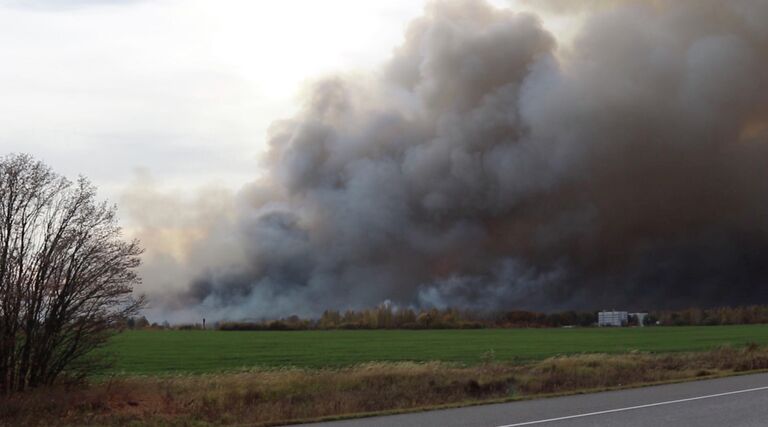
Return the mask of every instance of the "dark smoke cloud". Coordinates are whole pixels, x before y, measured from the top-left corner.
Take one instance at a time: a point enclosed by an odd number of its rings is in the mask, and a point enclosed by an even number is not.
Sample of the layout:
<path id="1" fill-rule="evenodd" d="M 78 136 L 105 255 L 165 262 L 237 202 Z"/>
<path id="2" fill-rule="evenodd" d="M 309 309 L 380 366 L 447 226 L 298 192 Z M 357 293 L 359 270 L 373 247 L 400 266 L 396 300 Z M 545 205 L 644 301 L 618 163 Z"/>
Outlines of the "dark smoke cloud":
<path id="1" fill-rule="evenodd" d="M 381 72 L 367 78 L 330 77 L 313 86 L 300 115 L 272 125 L 266 177 L 247 186 L 238 197 L 230 250 L 243 261 L 207 268 L 175 302 L 214 317 L 261 317 L 370 306 L 389 300 L 401 305 L 536 309 L 620 307 L 637 308 L 768 302 L 768 25 L 768 3 L 760 0 L 614 1 L 610 7 L 589 10 L 576 39 L 563 50 L 535 15 L 496 9 L 479 0 L 434 2 L 408 29 L 405 40 Z"/>

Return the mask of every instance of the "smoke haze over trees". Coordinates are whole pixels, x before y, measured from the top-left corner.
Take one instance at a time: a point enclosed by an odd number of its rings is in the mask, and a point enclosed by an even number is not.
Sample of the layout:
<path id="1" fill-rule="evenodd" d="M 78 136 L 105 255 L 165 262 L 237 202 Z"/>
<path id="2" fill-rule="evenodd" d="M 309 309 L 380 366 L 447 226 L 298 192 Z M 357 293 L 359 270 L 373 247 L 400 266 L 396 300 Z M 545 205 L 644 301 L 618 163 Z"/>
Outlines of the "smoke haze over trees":
<path id="1" fill-rule="evenodd" d="M 387 300 L 402 306 L 492 310 L 506 308 L 549 310 L 612 307 L 679 307 L 768 302 L 768 26 L 768 2 L 753 0 L 689 0 L 665 2 L 633 0 L 610 2 L 542 2 L 563 13 L 583 13 L 576 37 L 567 49 L 558 49 L 558 40 L 535 15 L 499 9 L 480 1 L 434 1 L 408 28 L 403 42 L 379 72 L 364 76 L 333 75 L 312 86 L 298 115 L 272 125 L 264 176 L 245 186 L 234 200 L 224 201 L 223 214 L 194 217 L 194 238 L 177 239 L 187 255 L 184 260 L 148 259 L 150 277 L 172 276 L 187 267 L 197 273 L 180 290 L 155 289 L 155 308 L 194 317 L 204 313 L 211 319 L 321 314 L 325 309 L 369 308 Z M 136 204 L 151 203 L 152 195 L 133 194 Z"/>

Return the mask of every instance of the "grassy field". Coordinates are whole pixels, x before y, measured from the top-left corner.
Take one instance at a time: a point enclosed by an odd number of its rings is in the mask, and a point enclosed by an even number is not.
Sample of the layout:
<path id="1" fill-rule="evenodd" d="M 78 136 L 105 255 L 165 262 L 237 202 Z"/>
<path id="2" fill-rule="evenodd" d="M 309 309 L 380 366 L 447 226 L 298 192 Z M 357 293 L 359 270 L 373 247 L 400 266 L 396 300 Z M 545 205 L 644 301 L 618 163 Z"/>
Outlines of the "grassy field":
<path id="1" fill-rule="evenodd" d="M 445 361 L 471 364 L 479 362 L 491 352 L 497 361 L 515 360 L 530 361 L 557 355 L 584 353 L 621 353 L 635 350 L 653 352 L 672 352 L 705 350 L 724 345 L 738 346 L 751 342 L 768 345 L 768 325 L 685 327 L 546 329 L 430 330 L 319 331 L 268 331 L 246 332 L 196 331 L 128 331 L 115 336 L 106 349 L 115 356 L 114 373 L 125 374 L 203 373 L 236 370 L 258 367 L 280 367 L 289 366 L 313 368 L 346 366 L 373 361 Z"/>
<path id="2" fill-rule="evenodd" d="M 5 426 L 184 426 L 245 426 L 262 427 L 298 423 L 304 421 L 367 414 L 417 410 L 445 405 L 454 406 L 592 391 L 724 376 L 768 369 L 768 347 L 749 345 L 741 347 L 722 347 L 711 351 L 656 354 L 646 353 L 596 354 L 565 356 L 524 363 L 483 363 L 468 365 L 439 362 L 382 362 L 327 369 L 287 368 L 203 375 L 141 376 L 121 376 L 69 387 L 65 384 L 14 395 L 5 400 L 0 395 L 0 425 Z"/>

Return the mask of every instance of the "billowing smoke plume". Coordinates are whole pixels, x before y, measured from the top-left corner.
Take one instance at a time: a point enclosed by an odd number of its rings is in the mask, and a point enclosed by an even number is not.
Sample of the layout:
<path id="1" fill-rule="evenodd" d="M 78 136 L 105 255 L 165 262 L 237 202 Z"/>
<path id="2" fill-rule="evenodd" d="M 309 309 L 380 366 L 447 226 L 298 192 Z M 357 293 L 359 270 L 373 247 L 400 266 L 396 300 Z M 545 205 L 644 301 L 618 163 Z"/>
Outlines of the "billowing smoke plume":
<path id="1" fill-rule="evenodd" d="M 600 2 L 600 9 L 587 10 L 577 37 L 565 48 L 558 48 L 556 39 L 535 15 L 496 9 L 479 0 L 434 2 L 409 28 L 404 41 L 380 73 L 364 78 L 331 77 L 314 85 L 300 114 L 272 126 L 266 176 L 244 188 L 236 198 L 232 226 L 218 226 L 210 244 L 220 248 L 222 240 L 236 261 L 208 267 L 174 298 L 175 304 L 218 317 L 253 317 L 319 313 L 322 309 L 368 307 L 386 300 L 413 306 L 453 306 L 479 309 L 538 308 L 656 307 L 768 302 L 768 2 L 757 0 L 691 0 Z"/>

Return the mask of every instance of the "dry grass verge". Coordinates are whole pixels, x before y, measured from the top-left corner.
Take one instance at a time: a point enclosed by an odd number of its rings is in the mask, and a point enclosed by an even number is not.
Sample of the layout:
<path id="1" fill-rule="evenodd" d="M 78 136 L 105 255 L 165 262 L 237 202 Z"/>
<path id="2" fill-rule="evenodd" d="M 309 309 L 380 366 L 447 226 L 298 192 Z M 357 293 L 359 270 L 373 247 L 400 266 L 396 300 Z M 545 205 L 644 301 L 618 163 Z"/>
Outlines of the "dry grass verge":
<path id="1" fill-rule="evenodd" d="M 0 425 L 120 425 L 194 426 L 223 425 L 273 425 L 292 421 L 346 415 L 475 403 L 483 401 L 506 399 L 680 380 L 764 369 L 768 369 L 768 348 L 752 345 L 745 348 L 723 348 L 708 352 L 658 355 L 639 353 L 616 355 L 593 354 L 558 357 L 523 365 L 497 363 L 491 360 L 476 366 L 464 366 L 442 363 L 374 363 L 341 369 L 297 369 L 263 370 L 231 374 L 167 377 L 128 377 L 84 385 L 43 389 L 0 400 Z"/>

